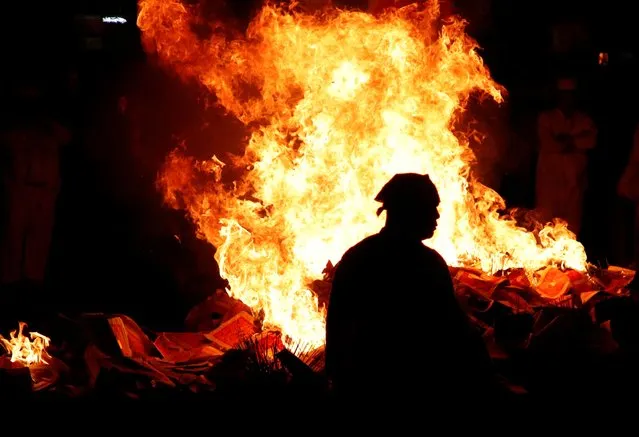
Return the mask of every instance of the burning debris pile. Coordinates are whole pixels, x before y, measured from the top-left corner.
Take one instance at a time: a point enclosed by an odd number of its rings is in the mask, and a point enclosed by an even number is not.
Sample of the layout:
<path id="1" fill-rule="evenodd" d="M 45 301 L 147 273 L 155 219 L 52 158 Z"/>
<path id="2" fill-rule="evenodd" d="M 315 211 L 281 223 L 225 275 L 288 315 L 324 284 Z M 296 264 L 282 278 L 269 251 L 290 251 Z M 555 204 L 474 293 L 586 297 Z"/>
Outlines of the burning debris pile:
<path id="1" fill-rule="evenodd" d="M 7 339 L 0 337 L 7 354 L 0 357 L 0 389 L 4 394 L 74 398 L 114 396 L 119 398 L 156 399 L 195 396 L 220 399 L 248 394 L 286 393 L 301 386 L 307 395 L 318 396 L 325 394 L 328 384 L 323 375 L 323 347 L 285 345 L 280 332 L 266 329 L 251 309 L 219 289 L 215 294 L 194 308 L 185 319 L 185 332 L 151 332 L 143 329 L 132 319 L 123 315 L 85 314 L 76 319 L 60 318 L 57 323 L 65 327 L 57 344 L 36 331 L 25 336 L 23 323 Z M 540 353 L 549 364 L 557 358 L 545 347 L 559 338 L 563 348 L 573 348 L 574 337 L 564 337 L 571 329 L 586 337 L 593 356 L 614 357 L 620 346 L 618 328 L 611 326 L 611 321 L 620 320 L 620 308 L 634 308 L 628 286 L 634 276 L 633 271 L 612 267 L 607 269 L 594 269 L 588 274 L 549 268 L 543 272 L 537 286 L 530 285 L 522 272 L 513 271 L 492 277 L 466 268 L 451 268 L 458 299 L 477 329 L 482 333 L 498 369 L 502 372 L 504 363 L 538 359 Z M 521 393 L 537 387 L 529 382 L 532 375 L 520 369 L 514 373 L 504 372 L 508 387 Z M 313 284 L 322 294 L 330 290 L 331 269 L 327 269 L 324 281 Z"/>
<path id="2" fill-rule="evenodd" d="M 58 381 L 59 372 L 66 367 L 62 362 L 50 355 L 47 350 L 50 345 L 50 338 L 36 332 L 30 332 L 28 336 L 23 335 L 27 324 L 20 321 L 18 330 L 11 331 L 9 340 L 0 335 L 0 345 L 5 349 L 7 354 L 0 357 L 0 391 L 11 392 L 23 390 L 36 392 L 50 388 Z"/>
<path id="3" fill-rule="evenodd" d="M 323 349 L 304 348 L 300 345 L 287 349 L 281 341 L 280 333 L 262 329 L 260 322 L 253 317 L 249 308 L 221 290 L 190 311 L 185 326 L 199 331 L 150 333 L 126 315 L 86 314 L 72 320 L 63 316 L 55 322 L 65 335 L 55 347 L 49 338 L 35 332 L 26 337 L 22 331 L 27 325 L 21 322 L 19 331 L 12 331 L 9 340 L 0 337 L 7 355 L 0 355 L 0 394 L 22 397 L 45 396 L 76 398 L 114 396 L 120 398 L 149 399 L 199 394 L 228 397 L 250 390 L 283 390 L 289 387 L 292 379 L 316 383 L 321 390 L 321 372 L 323 368 Z M 49 353 L 50 346 L 55 352 L 56 358 Z"/>
<path id="4" fill-rule="evenodd" d="M 635 271 L 613 266 L 603 269 L 592 266 L 585 272 L 549 266 L 536 272 L 532 277 L 520 269 L 489 275 L 469 268 L 450 268 L 457 298 L 472 323 L 482 335 L 496 368 L 507 380 L 510 388 L 543 397 L 571 396 L 593 399 L 632 391 L 639 387 L 634 375 L 639 349 L 636 334 L 639 330 L 639 308 L 637 303 Z"/>
<path id="5" fill-rule="evenodd" d="M 589 272 L 580 272 L 573 270 L 561 270 L 555 267 L 548 267 L 535 273 L 532 284 L 523 270 L 515 270 L 492 276 L 487 275 L 479 271 L 466 268 L 450 268 L 457 298 L 473 322 L 483 331 L 495 329 L 500 317 L 523 315 L 534 316 L 542 312 L 551 313 L 571 312 L 590 314 L 594 325 L 604 323 L 610 319 L 602 319 L 596 310 L 611 300 L 632 298 L 629 287 L 635 276 L 635 272 L 627 269 L 611 266 L 606 269 L 591 268 Z"/>
<path id="6" fill-rule="evenodd" d="M 492 276 L 487 275 L 477 270 L 466 268 L 453 268 L 451 271 L 458 296 L 474 297 L 487 300 L 497 300 L 506 302 L 516 311 L 528 311 L 535 307 L 558 307 L 578 309 L 582 307 L 592 300 L 599 300 L 604 296 L 629 296 L 626 286 L 634 279 L 635 272 L 627 269 L 611 266 L 606 269 L 598 269 L 592 266 L 589 272 L 581 272 L 574 270 L 563 270 L 551 266 L 536 272 L 531 279 L 523 270 L 513 270 Z"/>

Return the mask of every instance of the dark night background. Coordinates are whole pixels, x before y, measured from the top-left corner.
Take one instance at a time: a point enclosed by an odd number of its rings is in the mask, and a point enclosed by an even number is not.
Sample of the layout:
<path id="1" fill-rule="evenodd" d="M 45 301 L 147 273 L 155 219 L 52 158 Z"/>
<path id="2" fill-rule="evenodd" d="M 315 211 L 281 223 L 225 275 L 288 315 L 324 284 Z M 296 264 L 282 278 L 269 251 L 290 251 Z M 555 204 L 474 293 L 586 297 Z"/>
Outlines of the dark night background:
<path id="1" fill-rule="evenodd" d="M 111 310 L 125 312 L 141 322 L 163 330 L 181 327 L 187 309 L 220 284 L 211 248 L 196 239 L 182 213 L 165 209 L 154 185 L 155 175 L 166 153 L 182 140 L 195 152 L 211 149 L 212 140 L 216 151 L 238 150 L 244 134 L 238 123 L 226 118 L 217 109 L 204 109 L 203 95 L 196 85 L 182 83 L 170 73 L 148 62 L 141 48 L 135 23 L 136 3 L 132 1 L 73 1 L 40 5 L 36 12 L 31 4 L 2 8 L 5 24 L 0 31 L 3 61 L 0 86 L 3 97 L 22 76 L 30 75 L 48 84 L 51 108 L 73 133 L 73 142 L 63 151 L 63 185 L 59 200 L 48 285 L 41 304 L 62 311 Z M 535 115 L 549 104 L 549 93 L 558 74 L 574 74 L 581 80 L 584 102 L 599 126 L 600 139 L 592 160 L 586 225 L 581 237 L 593 262 L 624 262 L 623 231 L 628 225 L 624 205 L 615 197 L 615 186 L 631 145 L 632 134 L 639 117 L 636 107 L 637 36 L 627 4 L 618 0 L 591 4 L 576 1 L 463 1 L 456 2 L 459 12 L 471 21 L 469 32 L 479 40 L 483 56 L 496 80 L 507 87 L 511 128 L 520 137 L 534 138 Z M 515 176 L 506 174 L 500 190 L 511 206 L 531 207 L 533 180 L 522 186 Z M 581 22 L 584 35 L 582 42 L 561 53 L 552 43 L 555 24 Z M 234 1 L 229 13 L 243 21 L 255 7 L 255 1 Z M 127 25 L 101 24 L 100 16 L 126 16 Z M 601 66 L 597 61 L 599 52 L 609 53 L 609 65 Z M 124 95 L 127 100 L 126 116 L 117 109 Z M 12 108 L 2 103 L 3 121 Z"/>

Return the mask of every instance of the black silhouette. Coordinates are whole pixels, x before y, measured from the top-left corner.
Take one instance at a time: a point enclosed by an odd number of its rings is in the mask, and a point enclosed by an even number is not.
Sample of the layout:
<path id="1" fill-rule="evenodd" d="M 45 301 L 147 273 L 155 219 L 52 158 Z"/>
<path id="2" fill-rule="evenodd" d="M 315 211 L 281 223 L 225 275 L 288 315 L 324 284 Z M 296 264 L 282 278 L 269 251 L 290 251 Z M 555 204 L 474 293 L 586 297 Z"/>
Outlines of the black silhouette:
<path id="1" fill-rule="evenodd" d="M 386 209 L 386 225 L 378 234 L 368 237 L 347 251 L 336 268 L 327 314 L 326 369 L 337 399 L 369 402 L 377 404 L 413 402 L 414 397 L 442 402 L 451 401 L 458 405 L 475 397 L 485 400 L 491 387 L 490 361 L 481 337 L 472 330 L 454 295 L 453 285 L 446 262 L 436 251 L 425 246 L 422 241 L 433 236 L 439 216 L 437 209 L 440 199 L 436 188 L 427 175 L 411 174 L 397 174 L 385 185 L 376 198 L 382 205 L 377 214 Z"/>

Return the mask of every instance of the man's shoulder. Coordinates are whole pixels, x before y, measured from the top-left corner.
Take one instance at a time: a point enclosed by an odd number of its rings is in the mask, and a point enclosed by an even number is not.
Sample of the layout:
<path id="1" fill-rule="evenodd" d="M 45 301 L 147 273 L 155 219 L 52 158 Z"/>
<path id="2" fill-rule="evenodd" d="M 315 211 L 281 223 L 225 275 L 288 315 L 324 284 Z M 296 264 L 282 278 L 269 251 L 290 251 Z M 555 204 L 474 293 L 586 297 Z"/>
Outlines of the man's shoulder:
<path id="1" fill-rule="evenodd" d="M 448 268 L 448 266 L 445 260 L 438 251 L 428 246 L 424 245 L 423 244 L 424 250 L 424 254 L 434 263 L 436 263 L 443 267 Z"/>
<path id="2" fill-rule="evenodd" d="M 335 267 L 335 277 L 333 283 L 333 287 L 339 280 L 363 274 L 371 269 L 371 263 L 374 262 L 375 254 L 378 250 L 377 239 L 373 235 L 362 240 L 354 245 L 346 251 L 338 262 Z"/>
<path id="3" fill-rule="evenodd" d="M 367 237 L 360 241 L 346 251 L 342 257 L 342 261 L 349 260 L 353 260 L 368 256 L 374 249 L 380 245 L 379 235 L 375 234 Z"/>
<path id="4" fill-rule="evenodd" d="M 384 259 L 395 246 L 391 245 L 379 233 L 365 238 L 347 250 L 342 257 L 339 264 L 352 263 L 378 257 L 382 254 Z M 438 251 L 423 244 L 419 244 L 419 251 L 424 260 L 432 264 L 437 264 L 443 268 L 448 269 L 447 263 Z M 415 254 L 414 250 L 415 246 L 411 246 L 414 248 L 407 248 L 408 253 Z"/>

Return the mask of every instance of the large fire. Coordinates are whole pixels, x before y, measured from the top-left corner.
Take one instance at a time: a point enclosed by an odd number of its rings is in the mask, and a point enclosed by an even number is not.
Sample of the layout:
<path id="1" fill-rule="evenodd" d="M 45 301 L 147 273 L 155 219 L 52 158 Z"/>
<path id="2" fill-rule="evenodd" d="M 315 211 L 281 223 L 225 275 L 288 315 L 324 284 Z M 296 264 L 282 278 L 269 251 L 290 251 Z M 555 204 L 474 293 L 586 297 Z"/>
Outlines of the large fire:
<path id="1" fill-rule="evenodd" d="M 453 122 L 463 110 L 471 93 L 479 93 L 501 102 L 503 90 L 493 80 L 476 51 L 476 43 L 465 34 L 463 21 L 456 19 L 441 20 L 437 3 L 413 5 L 376 16 L 361 12 L 332 9 L 313 14 L 301 13 L 288 6 L 265 6 L 242 35 L 228 36 L 232 32 L 219 23 L 210 24 L 208 36 L 196 35 L 194 24 L 203 25 L 196 6 L 189 6 L 177 0 L 140 0 L 138 21 L 147 50 L 157 52 L 161 60 L 186 77 L 198 79 L 215 94 L 220 104 L 252 130 L 243 156 L 233 159 L 228 166 L 243 173 L 230 187 L 221 182 L 224 163 L 216 157 L 200 163 L 176 151 L 170 155 L 159 182 L 172 206 L 184 208 L 197 224 L 202 237 L 218 248 L 216 256 L 222 274 L 230 283 L 229 293 L 263 314 L 265 325 L 279 328 L 291 340 L 319 346 L 324 342 L 325 313 L 307 284 L 320 277 L 328 259 L 335 264 L 346 249 L 383 226 L 383 217 L 376 218 L 374 197 L 389 177 L 400 172 L 429 173 L 441 194 L 439 229 L 427 244 L 438 250 L 450 265 L 478 267 L 487 272 L 511 268 L 525 268 L 529 273 L 553 263 L 584 271 L 587 260 L 583 247 L 561 222 L 532 233 L 517 226 L 514 220 L 498 215 L 505 204 L 499 195 L 476 181 L 469 170 L 474 157 L 463 134 L 452 132 Z"/>
<path id="2" fill-rule="evenodd" d="M 0 335 L 0 345 L 4 346 L 7 352 L 10 356 L 10 362 L 19 363 L 27 367 L 40 364 L 48 364 L 49 355 L 46 350 L 50 343 L 50 338 L 36 332 L 30 332 L 29 337 L 23 334 L 24 329 L 27 325 L 23 322 L 19 322 L 19 326 L 18 330 L 11 331 L 9 340 Z"/>

